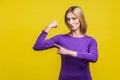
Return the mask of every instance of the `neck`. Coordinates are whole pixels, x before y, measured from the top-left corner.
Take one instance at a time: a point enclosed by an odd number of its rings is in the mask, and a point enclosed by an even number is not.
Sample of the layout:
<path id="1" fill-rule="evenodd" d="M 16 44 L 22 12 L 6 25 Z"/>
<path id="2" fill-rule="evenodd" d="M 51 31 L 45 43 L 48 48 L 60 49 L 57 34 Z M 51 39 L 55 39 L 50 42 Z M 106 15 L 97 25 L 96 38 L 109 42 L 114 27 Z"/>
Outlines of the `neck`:
<path id="1" fill-rule="evenodd" d="M 83 37 L 85 35 L 83 34 L 79 31 L 72 31 L 68 34 L 71 36 L 76 37 Z"/>

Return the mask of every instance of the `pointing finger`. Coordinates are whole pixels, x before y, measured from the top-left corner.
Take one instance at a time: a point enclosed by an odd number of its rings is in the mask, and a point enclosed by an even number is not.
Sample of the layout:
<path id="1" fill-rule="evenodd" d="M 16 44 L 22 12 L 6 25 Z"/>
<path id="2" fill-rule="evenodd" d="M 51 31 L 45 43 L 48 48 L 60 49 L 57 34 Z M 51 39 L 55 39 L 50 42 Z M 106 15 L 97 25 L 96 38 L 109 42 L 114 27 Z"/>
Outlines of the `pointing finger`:
<path id="1" fill-rule="evenodd" d="M 57 44 L 54 44 L 55 47 L 60 48 L 61 46 Z"/>

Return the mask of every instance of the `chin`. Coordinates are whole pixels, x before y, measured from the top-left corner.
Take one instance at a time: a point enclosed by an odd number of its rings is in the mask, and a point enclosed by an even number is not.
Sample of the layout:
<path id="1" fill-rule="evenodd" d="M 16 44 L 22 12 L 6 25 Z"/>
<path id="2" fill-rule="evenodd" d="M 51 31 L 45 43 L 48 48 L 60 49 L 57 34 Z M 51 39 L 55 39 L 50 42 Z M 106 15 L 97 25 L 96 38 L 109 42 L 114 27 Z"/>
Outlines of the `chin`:
<path id="1" fill-rule="evenodd" d="M 72 31 L 73 31 L 77 30 L 74 28 L 69 29 Z"/>

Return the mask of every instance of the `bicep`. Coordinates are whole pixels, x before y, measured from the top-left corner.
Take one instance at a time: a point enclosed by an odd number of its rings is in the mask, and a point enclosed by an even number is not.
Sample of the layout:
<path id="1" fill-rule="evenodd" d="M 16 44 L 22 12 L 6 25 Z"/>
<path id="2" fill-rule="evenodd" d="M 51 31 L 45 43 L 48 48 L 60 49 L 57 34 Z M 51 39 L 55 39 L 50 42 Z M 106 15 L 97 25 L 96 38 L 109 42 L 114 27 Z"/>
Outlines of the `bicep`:
<path id="1" fill-rule="evenodd" d="M 43 50 L 47 49 L 55 47 L 54 46 L 54 44 L 57 44 L 59 39 L 58 38 L 60 37 L 56 36 L 54 37 L 53 37 L 49 39 L 43 40 L 39 40 L 35 46 L 35 50 Z"/>

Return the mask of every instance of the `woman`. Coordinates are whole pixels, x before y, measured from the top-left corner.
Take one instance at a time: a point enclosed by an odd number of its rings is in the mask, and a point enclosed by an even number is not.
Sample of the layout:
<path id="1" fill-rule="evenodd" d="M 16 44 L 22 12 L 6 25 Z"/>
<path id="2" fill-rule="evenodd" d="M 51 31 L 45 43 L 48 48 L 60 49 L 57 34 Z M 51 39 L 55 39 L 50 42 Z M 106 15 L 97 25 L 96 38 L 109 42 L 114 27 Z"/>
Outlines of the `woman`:
<path id="1" fill-rule="evenodd" d="M 51 22 L 41 33 L 36 42 L 33 48 L 35 50 L 44 50 L 50 48 L 57 47 L 58 49 L 57 53 L 60 54 L 61 58 L 61 69 L 60 73 L 59 78 L 58 80 L 92 80 L 92 79 L 89 67 L 89 62 L 96 62 L 98 58 L 97 42 L 96 41 L 94 38 L 87 35 L 86 34 L 87 26 L 84 15 L 82 9 L 78 6 L 72 6 L 66 11 L 65 16 L 65 22 L 66 24 L 70 30 L 70 32 L 66 34 L 63 34 L 57 35 L 49 39 L 45 40 L 45 39 L 47 35 L 50 30 L 50 29 L 58 27 L 57 26 L 57 22 L 55 21 Z"/>

